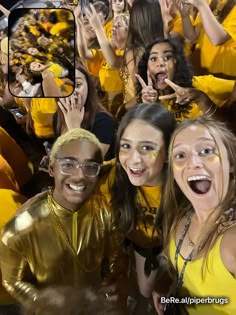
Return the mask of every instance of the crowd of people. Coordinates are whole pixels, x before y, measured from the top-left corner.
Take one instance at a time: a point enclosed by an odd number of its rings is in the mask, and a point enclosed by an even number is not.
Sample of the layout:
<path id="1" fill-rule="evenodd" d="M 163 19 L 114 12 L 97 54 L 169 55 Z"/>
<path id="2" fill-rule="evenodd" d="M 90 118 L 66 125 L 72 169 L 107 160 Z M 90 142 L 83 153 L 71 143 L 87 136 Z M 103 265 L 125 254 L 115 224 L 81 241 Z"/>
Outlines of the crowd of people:
<path id="1" fill-rule="evenodd" d="M 235 126 L 236 110 L 236 0 L 115 0 L 71 1 L 63 0 L 57 9 L 49 1 L 46 8 L 13 10 L 9 11 L 0 4 L 0 9 L 9 19 L 9 29 L 0 30 L 0 240 L 0 315 L 82 315 L 86 314 L 127 315 L 183 314 L 196 315 L 234 315 L 236 311 L 236 130 Z"/>

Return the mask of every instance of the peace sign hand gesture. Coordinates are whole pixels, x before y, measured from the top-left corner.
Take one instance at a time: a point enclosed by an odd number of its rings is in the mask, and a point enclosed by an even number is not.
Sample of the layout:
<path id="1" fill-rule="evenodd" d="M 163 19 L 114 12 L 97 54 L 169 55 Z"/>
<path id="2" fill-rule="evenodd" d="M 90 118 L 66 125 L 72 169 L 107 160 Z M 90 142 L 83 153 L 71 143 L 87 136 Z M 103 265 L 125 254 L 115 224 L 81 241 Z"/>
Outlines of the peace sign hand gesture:
<path id="1" fill-rule="evenodd" d="M 174 91 L 174 93 L 172 94 L 161 96 L 158 98 L 161 100 L 169 100 L 175 98 L 176 98 L 176 103 L 183 105 L 187 104 L 193 100 L 193 90 L 195 90 L 196 89 L 181 87 L 170 80 L 169 79 L 165 79 L 165 81 Z"/>
<path id="2" fill-rule="evenodd" d="M 147 71 L 147 75 L 148 83 L 147 85 L 144 80 L 143 80 L 139 74 L 135 74 L 136 77 L 142 88 L 141 92 L 142 96 L 142 102 L 145 103 L 151 103 L 156 102 L 158 98 L 158 94 L 156 90 L 153 87 L 153 85 L 151 77 L 149 71 Z"/>

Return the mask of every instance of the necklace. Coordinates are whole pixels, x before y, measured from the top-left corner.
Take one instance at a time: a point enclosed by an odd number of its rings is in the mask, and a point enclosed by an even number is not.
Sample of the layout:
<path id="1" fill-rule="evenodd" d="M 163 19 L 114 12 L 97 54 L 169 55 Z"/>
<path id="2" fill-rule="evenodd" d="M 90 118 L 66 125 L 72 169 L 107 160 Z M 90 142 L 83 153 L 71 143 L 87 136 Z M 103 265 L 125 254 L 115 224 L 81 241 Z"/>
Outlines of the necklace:
<path id="1" fill-rule="evenodd" d="M 182 244 L 185 237 L 189 228 L 194 211 L 191 211 L 188 216 L 184 227 L 182 231 L 181 235 L 176 247 L 175 258 L 175 269 L 176 269 L 178 273 L 177 286 L 177 290 L 181 288 L 183 285 L 183 279 L 185 270 L 187 265 L 189 261 L 191 261 L 193 253 L 193 249 L 191 252 L 185 260 L 182 268 L 179 272 L 178 267 L 178 256 L 179 256 Z"/>
<path id="2" fill-rule="evenodd" d="M 189 229 L 189 227 L 187 231 L 188 239 L 188 246 L 193 247 L 195 246 L 195 244 L 192 240 L 190 236 Z"/>

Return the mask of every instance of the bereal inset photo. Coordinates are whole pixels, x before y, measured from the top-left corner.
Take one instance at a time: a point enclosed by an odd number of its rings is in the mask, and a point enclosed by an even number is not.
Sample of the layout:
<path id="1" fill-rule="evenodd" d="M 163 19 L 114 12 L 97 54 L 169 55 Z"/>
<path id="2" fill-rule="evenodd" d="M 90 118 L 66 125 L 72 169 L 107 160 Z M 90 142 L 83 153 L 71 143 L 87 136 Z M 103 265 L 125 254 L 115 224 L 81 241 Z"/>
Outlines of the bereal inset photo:
<path id="1" fill-rule="evenodd" d="M 36 8 L 26 9 L 14 9 L 10 14 L 9 19 L 8 37 L 9 39 L 8 51 L 9 59 L 9 69 L 8 80 L 10 93 L 16 97 L 31 97 L 35 98 L 52 97 L 67 97 L 74 91 L 75 70 L 74 66 L 75 54 L 75 28 L 74 15 L 70 10 L 62 8 L 59 9 L 55 8 Z"/>

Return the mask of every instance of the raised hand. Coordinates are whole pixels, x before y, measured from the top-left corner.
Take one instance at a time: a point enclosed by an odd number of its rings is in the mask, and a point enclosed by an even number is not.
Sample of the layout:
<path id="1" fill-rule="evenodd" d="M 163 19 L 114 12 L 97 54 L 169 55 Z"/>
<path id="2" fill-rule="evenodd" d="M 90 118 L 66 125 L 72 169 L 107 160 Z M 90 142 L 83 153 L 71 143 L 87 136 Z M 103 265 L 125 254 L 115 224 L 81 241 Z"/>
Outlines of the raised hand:
<path id="1" fill-rule="evenodd" d="M 183 5 L 191 5 L 199 9 L 200 6 L 204 4 L 205 4 L 205 0 L 178 0 L 177 2 L 181 3 Z"/>
<path id="2" fill-rule="evenodd" d="M 148 83 L 147 85 L 144 80 L 143 80 L 139 74 L 135 74 L 136 77 L 140 84 L 142 88 L 141 95 L 142 93 L 142 102 L 147 103 L 151 103 L 156 102 L 158 98 L 158 94 L 156 90 L 153 87 L 152 79 L 151 79 L 149 71 L 147 71 L 147 75 Z"/>
<path id="3" fill-rule="evenodd" d="M 174 93 L 168 95 L 160 96 L 159 99 L 162 100 L 169 100 L 175 98 L 176 98 L 176 103 L 181 104 L 179 105 L 184 105 L 190 102 L 192 98 L 191 99 L 192 90 L 194 90 L 195 89 L 181 87 L 170 80 L 169 79 L 165 79 L 165 81 L 174 91 Z"/>
<path id="4" fill-rule="evenodd" d="M 74 92 L 71 96 L 59 99 L 58 105 L 62 112 L 65 120 L 66 125 L 68 129 L 69 130 L 75 128 L 80 128 L 84 117 L 85 109 L 83 105 L 82 104 L 82 99 L 80 94 L 77 95 L 76 96 Z"/>
<path id="5" fill-rule="evenodd" d="M 174 16 L 173 17 L 174 11 L 174 7 L 175 5 L 173 1 L 167 0 L 161 0 L 159 1 L 160 3 L 161 11 L 163 22 L 168 23 L 172 20 Z"/>
<path id="6" fill-rule="evenodd" d="M 98 29 L 102 24 L 98 15 L 95 8 L 91 3 L 89 6 L 85 8 L 85 14 L 89 21 L 90 26 L 94 28 L 94 30 Z"/>
<path id="7" fill-rule="evenodd" d="M 176 3 L 179 11 L 182 17 L 185 17 L 190 15 L 191 6 L 183 0 L 177 0 Z"/>
<path id="8" fill-rule="evenodd" d="M 75 17 L 75 21 L 79 18 L 81 17 L 81 11 L 82 13 L 81 7 L 82 6 L 78 3 L 75 7 L 73 11 Z"/>

